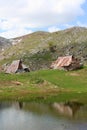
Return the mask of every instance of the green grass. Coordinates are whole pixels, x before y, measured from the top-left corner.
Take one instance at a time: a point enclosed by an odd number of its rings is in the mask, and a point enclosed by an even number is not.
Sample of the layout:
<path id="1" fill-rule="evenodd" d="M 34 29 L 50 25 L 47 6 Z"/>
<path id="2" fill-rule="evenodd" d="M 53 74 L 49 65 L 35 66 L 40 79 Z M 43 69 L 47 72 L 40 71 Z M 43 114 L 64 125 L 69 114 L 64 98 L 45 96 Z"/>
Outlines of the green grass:
<path id="1" fill-rule="evenodd" d="M 87 103 L 87 67 L 84 67 L 86 68 L 76 71 L 70 71 L 70 72 L 55 70 L 42 70 L 34 72 L 19 74 L 8 74 L 0 73 L 0 100 L 11 100 L 28 101 L 35 101 L 46 102 L 63 101 L 72 100 L 76 100 Z"/>
<path id="2" fill-rule="evenodd" d="M 50 70 L 45 71 L 41 72 L 43 71 L 38 72 L 40 73 L 38 74 L 46 80 L 52 83 L 53 84 L 57 85 L 59 88 L 64 88 L 68 89 L 67 88 L 71 90 L 73 90 L 79 92 L 79 91 L 83 92 L 87 92 L 87 73 L 86 75 L 87 69 L 83 69 L 79 71 L 74 71 L 68 72 L 55 70 L 48 71 Z"/>

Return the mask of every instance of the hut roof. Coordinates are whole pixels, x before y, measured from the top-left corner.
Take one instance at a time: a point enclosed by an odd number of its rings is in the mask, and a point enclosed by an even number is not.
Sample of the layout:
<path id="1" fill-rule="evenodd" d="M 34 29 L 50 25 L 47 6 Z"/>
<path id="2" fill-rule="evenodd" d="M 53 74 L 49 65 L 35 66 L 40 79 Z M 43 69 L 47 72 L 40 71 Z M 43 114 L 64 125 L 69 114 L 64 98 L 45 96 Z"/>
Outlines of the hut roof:
<path id="1" fill-rule="evenodd" d="M 57 69 L 55 68 L 65 67 L 63 66 L 68 66 L 72 63 L 73 57 L 74 56 L 65 56 L 63 57 L 58 57 L 58 59 L 52 63 L 51 67 Z"/>
<path id="2" fill-rule="evenodd" d="M 16 61 L 13 61 L 11 65 L 7 68 L 6 73 L 16 73 L 16 72 L 18 69 L 20 65 L 21 64 L 23 63 L 19 60 L 14 60 Z M 21 66 L 22 68 L 22 65 Z"/>

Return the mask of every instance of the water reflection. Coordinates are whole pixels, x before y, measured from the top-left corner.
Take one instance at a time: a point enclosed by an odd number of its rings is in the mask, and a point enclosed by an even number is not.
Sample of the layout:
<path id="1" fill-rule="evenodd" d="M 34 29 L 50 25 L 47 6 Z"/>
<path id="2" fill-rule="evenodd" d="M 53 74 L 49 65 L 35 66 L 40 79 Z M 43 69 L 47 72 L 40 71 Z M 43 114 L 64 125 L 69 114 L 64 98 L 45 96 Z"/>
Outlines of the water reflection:
<path id="1" fill-rule="evenodd" d="M 23 107 L 23 102 L 19 102 L 19 108 L 22 109 Z"/>
<path id="2" fill-rule="evenodd" d="M 0 130 L 75 130 L 87 130 L 87 105 L 83 105 L 82 103 L 74 102 L 58 103 L 56 102 L 52 104 L 35 103 L 17 102 L 1 102 L 0 105 Z"/>
<path id="3" fill-rule="evenodd" d="M 0 110 L 7 108 L 9 108 L 11 105 L 11 103 L 7 102 L 0 102 Z"/>
<path id="4" fill-rule="evenodd" d="M 64 115 L 65 115 L 69 116 L 74 117 L 79 110 L 83 105 L 82 103 L 76 102 L 72 102 L 60 103 L 56 103 L 56 101 L 53 105 L 53 109 L 54 108 L 60 113 Z"/>
<path id="5" fill-rule="evenodd" d="M 58 115 L 62 115 L 71 117 L 75 117 L 77 115 L 79 116 L 78 119 L 80 116 L 80 114 L 84 113 L 82 114 L 86 113 L 87 108 L 87 106 L 81 103 L 77 102 L 68 102 L 62 103 L 64 102 L 60 103 L 56 102 L 52 104 L 34 103 L 36 102 L 29 103 L 27 102 L 0 102 L 0 111 L 6 109 L 13 108 L 17 110 L 22 110 L 26 112 L 28 112 L 28 111 L 38 115 L 43 115 L 45 114 L 57 116 Z M 86 116 L 87 114 L 85 114 L 85 115 Z"/>

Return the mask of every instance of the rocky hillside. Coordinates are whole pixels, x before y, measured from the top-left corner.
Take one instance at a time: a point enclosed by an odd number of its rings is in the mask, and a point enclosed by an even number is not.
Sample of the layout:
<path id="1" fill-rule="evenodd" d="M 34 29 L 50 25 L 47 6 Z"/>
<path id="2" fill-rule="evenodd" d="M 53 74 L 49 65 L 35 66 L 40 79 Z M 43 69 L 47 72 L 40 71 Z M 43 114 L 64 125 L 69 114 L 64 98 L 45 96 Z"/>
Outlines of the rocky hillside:
<path id="1" fill-rule="evenodd" d="M 10 46 L 11 46 L 11 44 L 10 40 L 6 39 L 7 38 L 0 37 L 0 51 L 2 51 Z"/>
<path id="2" fill-rule="evenodd" d="M 42 32 L 41 31 L 37 32 L 27 35 L 13 39 L 11 39 L 13 46 L 9 48 L 5 51 L 0 54 L 0 58 L 5 60 L 1 61 L 1 63 L 4 63 L 8 61 L 8 62 L 13 60 L 14 59 L 19 59 L 19 58 L 23 59 L 26 64 L 30 66 L 31 70 L 35 70 L 47 68 L 49 67 L 52 61 L 56 60 L 58 56 L 70 55 L 74 55 L 80 59 L 81 59 L 82 62 L 87 63 L 87 28 L 79 27 L 75 27 L 60 31 L 54 33 Z"/>

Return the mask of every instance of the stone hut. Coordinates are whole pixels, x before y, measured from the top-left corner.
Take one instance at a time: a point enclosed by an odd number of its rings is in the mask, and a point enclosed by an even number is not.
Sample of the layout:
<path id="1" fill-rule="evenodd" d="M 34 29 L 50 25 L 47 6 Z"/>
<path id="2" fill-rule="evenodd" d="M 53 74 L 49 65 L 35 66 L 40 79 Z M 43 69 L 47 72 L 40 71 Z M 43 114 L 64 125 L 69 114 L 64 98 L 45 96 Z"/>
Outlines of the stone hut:
<path id="1" fill-rule="evenodd" d="M 29 72 L 30 71 L 29 68 L 24 65 L 21 60 L 16 60 L 12 62 L 11 65 L 8 66 L 6 70 L 6 73 L 16 73 L 25 72 Z"/>
<path id="2" fill-rule="evenodd" d="M 51 64 L 50 68 L 53 69 L 67 70 L 74 70 L 78 69 L 82 67 L 81 61 L 73 56 L 72 55 L 70 56 L 58 57 L 58 59 Z"/>

